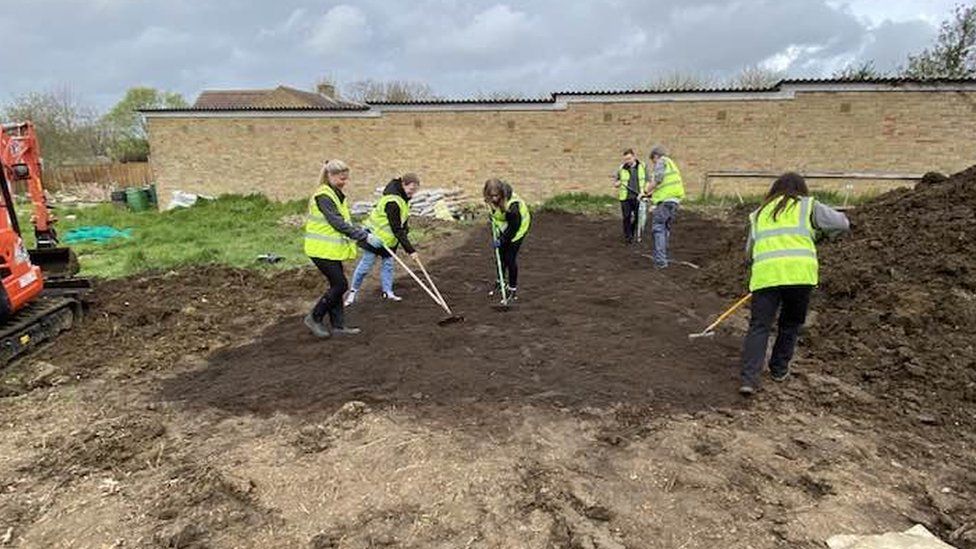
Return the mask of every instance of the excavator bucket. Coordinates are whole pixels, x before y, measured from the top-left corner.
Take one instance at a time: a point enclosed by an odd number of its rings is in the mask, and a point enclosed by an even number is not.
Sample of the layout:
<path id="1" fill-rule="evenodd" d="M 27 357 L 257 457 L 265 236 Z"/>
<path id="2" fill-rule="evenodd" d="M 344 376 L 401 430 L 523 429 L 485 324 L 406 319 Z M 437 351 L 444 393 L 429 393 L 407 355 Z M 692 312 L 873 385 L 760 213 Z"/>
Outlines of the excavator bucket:
<path id="1" fill-rule="evenodd" d="M 48 285 L 48 281 L 73 277 L 79 272 L 80 266 L 76 255 L 71 248 L 63 247 L 52 247 L 48 248 L 36 248 L 28 250 L 30 257 L 32 263 L 40 267 L 45 279 L 46 285 Z"/>

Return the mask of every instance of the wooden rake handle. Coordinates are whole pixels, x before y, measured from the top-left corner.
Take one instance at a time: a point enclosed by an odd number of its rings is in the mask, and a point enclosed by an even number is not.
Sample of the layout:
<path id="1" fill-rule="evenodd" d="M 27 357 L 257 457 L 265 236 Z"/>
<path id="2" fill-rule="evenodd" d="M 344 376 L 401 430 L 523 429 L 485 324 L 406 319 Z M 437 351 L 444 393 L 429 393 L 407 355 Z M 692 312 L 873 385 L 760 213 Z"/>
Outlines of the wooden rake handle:
<path id="1" fill-rule="evenodd" d="M 751 292 L 740 299 L 724 312 L 711 324 L 700 333 L 709 333 L 723 321 L 730 316 L 743 305 L 753 296 Z"/>
<path id="2" fill-rule="evenodd" d="M 437 296 L 425 285 L 409 266 L 398 257 L 395 252 L 384 244 L 383 247 L 408 273 L 426 293 L 430 296 L 433 301 L 444 309 L 449 315 L 453 314 L 447 306 L 439 300 Z"/>

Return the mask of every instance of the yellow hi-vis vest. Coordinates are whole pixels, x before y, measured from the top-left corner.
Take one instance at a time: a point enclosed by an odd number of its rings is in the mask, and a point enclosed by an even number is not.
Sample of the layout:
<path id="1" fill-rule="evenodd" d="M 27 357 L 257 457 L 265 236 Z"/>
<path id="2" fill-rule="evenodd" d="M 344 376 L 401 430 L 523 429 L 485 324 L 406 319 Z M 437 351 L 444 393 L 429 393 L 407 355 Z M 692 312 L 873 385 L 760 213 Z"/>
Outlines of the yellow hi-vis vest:
<path id="1" fill-rule="evenodd" d="M 392 230 L 389 219 L 386 213 L 386 206 L 391 202 L 396 203 L 400 213 L 401 224 L 406 223 L 410 210 L 408 204 L 400 195 L 390 194 L 381 197 L 373 209 L 366 221 L 365 226 L 371 229 L 372 233 L 380 239 L 387 247 L 392 248 L 397 244 L 397 239 Z"/>
<path id="2" fill-rule="evenodd" d="M 771 202 L 750 215 L 751 234 L 753 243 L 750 285 L 750 292 L 769 287 L 797 285 L 816 285 L 818 281 L 818 262 L 812 222 L 813 198 L 803 197 L 797 201 L 793 200 L 781 210 L 775 221 L 771 215 L 779 201 Z M 791 200 L 784 197 L 779 200 Z"/>
<path id="3" fill-rule="evenodd" d="M 334 228 L 327 220 L 323 212 L 319 209 L 315 198 L 319 195 L 325 195 L 335 203 L 343 219 L 347 222 L 351 222 L 351 214 L 346 201 L 340 201 L 334 189 L 326 183 L 320 187 L 309 200 L 308 213 L 306 218 L 304 244 L 304 250 L 307 256 L 311 257 L 334 260 L 346 260 L 355 258 L 357 254 L 357 247 L 355 242 Z"/>
<path id="4" fill-rule="evenodd" d="M 517 195 L 513 193 L 506 206 L 503 210 L 491 206 L 491 221 L 495 231 L 496 235 L 500 235 L 506 231 L 508 227 L 506 220 L 506 210 L 514 203 L 518 205 L 520 215 L 521 219 L 521 223 L 512 240 L 514 242 L 521 240 L 528 231 L 530 224 L 530 212 L 524 201 Z"/>
<path id="5" fill-rule="evenodd" d="M 621 165 L 618 174 L 619 187 L 618 192 L 618 199 L 622 201 L 628 199 L 628 188 L 630 185 L 630 171 L 625 165 Z M 631 188 L 636 190 L 638 195 L 643 194 L 647 188 L 647 174 L 645 164 L 642 162 L 638 164 L 638 180 L 637 185 Z"/>
<path id="6" fill-rule="evenodd" d="M 671 158 L 664 156 L 665 169 L 664 176 L 661 182 L 657 184 L 651 196 L 651 200 L 654 205 L 669 199 L 683 199 L 685 194 L 682 177 L 678 168 Z"/>

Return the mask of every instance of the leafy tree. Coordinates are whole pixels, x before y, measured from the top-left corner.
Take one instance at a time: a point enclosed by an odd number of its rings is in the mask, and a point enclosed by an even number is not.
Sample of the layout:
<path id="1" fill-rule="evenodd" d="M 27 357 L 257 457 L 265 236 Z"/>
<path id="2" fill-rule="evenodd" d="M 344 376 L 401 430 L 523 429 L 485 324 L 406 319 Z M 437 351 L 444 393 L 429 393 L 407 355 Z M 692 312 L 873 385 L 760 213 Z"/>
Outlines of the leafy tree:
<path id="1" fill-rule="evenodd" d="M 904 72 L 905 76 L 913 78 L 967 78 L 976 76 L 976 4 L 970 5 L 960 4 L 955 7 L 953 17 L 942 22 L 939 34 L 934 45 L 917 55 L 909 56 L 908 65 Z"/>
<path id="2" fill-rule="evenodd" d="M 102 121 L 112 136 L 113 141 L 110 152 L 113 159 L 120 161 L 143 161 L 148 158 L 149 148 L 145 121 L 139 110 L 154 108 L 179 108 L 188 106 L 187 102 L 179 93 L 163 91 L 148 87 L 135 87 L 128 90 L 123 98 L 103 117 Z"/>

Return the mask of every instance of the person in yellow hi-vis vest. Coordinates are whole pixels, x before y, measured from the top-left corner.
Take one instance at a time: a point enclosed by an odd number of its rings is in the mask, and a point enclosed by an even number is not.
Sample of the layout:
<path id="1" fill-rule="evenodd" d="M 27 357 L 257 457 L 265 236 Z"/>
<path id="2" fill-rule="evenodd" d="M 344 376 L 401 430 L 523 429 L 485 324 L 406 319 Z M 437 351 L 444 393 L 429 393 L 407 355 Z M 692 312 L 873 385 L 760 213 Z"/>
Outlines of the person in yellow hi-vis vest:
<path id="1" fill-rule="evenodd" d="M 738 392 L 746 396 L 754 394 L 759 387 L 769 336 L 774 319 L 779 311 L 777 334 L 768 365 L 774 381 L 786 381 L 790 372 L 790 364 L 801 328 L 805 322 L 812 290 L 818 283 L 817 235 L 832 237 L 851 229 L 847 216 L 811 198 L 804 177 L 791 172 L 782 175 L 774 182 L 760 207 L 750 215 L 750 231 L 747 243 L 747 257 L 751 267 L 749 287 L 752 294 L 750 321 L 742 352 L 742 384 Z"/>
<path id="2" fill-rule="evenodd" d="M 365 229 L 352 224 L 350 211 L 343 191 L 348 181 L 349 167 L 340 160 L 329 160 L 323 165 L 319 178 L 319 187 L 309 199 L 305 228 L 304 251 L 328 281 L 329 289 L 318 301 L 311 312 L 304 319 L 304 323 L 316 337 L 327 338 L 334 334 L 358 334 L 361 330 L 346 325 L 344 320 L 343 295 L 348 289 L 348 282 L 344 273 L 342 262 L 357 257 L 357 242 L 366 242 L 381 248 L 382 242 Z M 332 329 L 323 322 L 327 313 Z"/>
<path id="3" fill-rule="evenodd" d="M 505 305 L 517 299 L 519 273 L 517 257 L 531 223 L 531 214 L 525 201 L 517 195 L 509 184 L 496 178 L 486 180 L 483 189 L 483 197 L 488 206 L 493 236 L 493 246 L 498 252 L 501 278 L 496 289 L 506 297 L 503 301 Z M 505 284 L 505 291 L 501 292 L 501 284 Z"/>
<path id="4" fill-rule="evenodd" d="M 359 245 L 363 250 L 363 256 L 353 273 L 352 286 L 344 301 L 344 306 L 350 306 L 355 302 L 357 293 L 378 257 L 382 259 L 380 273 L 382 298 L 388 301 L 397 302 L 403 300 L 393 292 L 394 274 L 394 259 L 386 249 L 396 253 L 397 247 L 401 245 L 407 254 L 416 259 L 418 254 L 409 239 L 408 219 L 410 212 L 409 201 L 420 188 L 420 179 L 415 173 L 408 173 L 400 177 L 392 180 L 388 183 L 365 223 L 375 236 L 379 238 L 386 247 L 377 248 L 361 241 Z"/>
<path id="5" fill-rule="evenodd" d="M 648 183 L 646 166 L 638 158 L 633 149 L 629 148 L 623 151 L 623 160 L 615 177 L 616 181 L 614 185 L 618 191 L 618 199 L 621 205 L 623 236 L 627 244 L 633 243 L 637 232 L 639 205 L 640 207 L 639 197 L 646 192 Z"/>
<path id="6" fill-rule="evenodd" d="M 663 146 L 655 145 L 650 152 L 650 160 L 653 167 L 653 174 L 646 193 L 654 207 L 651 219 L 651 230 L 653 241 L 653 259 L 655 267 L 663 269 L 669 266 L 668 249 L 670 234 L 681 200 L 686 196 L 680 171 L 674 162 L 667 154 Z"/>

